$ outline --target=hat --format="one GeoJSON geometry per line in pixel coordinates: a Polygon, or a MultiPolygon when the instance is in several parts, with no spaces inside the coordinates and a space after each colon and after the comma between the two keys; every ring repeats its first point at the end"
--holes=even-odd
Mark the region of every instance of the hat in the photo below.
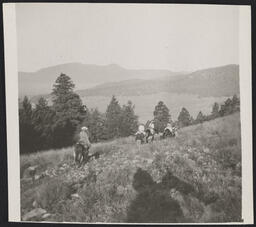
{"type": "Polygon", "coordinates": [[[88,128],[84,126],[80,129],[83,130],[88,130],[88,128]]]}

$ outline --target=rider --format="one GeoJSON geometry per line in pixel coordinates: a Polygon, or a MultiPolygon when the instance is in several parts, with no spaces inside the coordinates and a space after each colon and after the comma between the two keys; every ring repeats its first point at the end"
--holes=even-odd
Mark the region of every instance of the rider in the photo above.
{"type": "Polygon", "coordinates": [[[149,129],[152,135],[153,133],[154,135],[154,122],[152,120],[149,125],[149,129]]]}
{"type": "Polygon", "coordinates": [[[83,146],[85,150],[89,150],[89,149],[91,146],[91,144],[89,140],[88,133],[88,128],[84,126],[81,128],[81,131],[79,135],[80,137],[79,142],[82,146],[83,144],[83,146]]]}
{"type": "Polygon", "coordinates": [[[136,140],[141,140],[142,141],[145,135],[145,130],[144,125],[139,125],[138,130],[135,134],[136,138],[136,140]]]}
{"type": "Polygon", "coordinates": [[[168,129],[172,134],[173,132],[173,128],[171,123],[167,123],[167,125],[165,129],[164,130],[164,131],[168,129]]]}

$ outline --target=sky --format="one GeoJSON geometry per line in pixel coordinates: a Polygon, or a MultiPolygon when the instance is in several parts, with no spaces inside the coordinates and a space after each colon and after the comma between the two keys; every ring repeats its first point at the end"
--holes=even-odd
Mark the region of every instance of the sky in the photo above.
{"type": "Polygon", "coordinates": [[[65,3],[16,3],[16,18],[18,53],[18,71],[33,72],[45,67],[72,62],[101,65],[116,64],[129,69],[168,69],[174,71],[191,71],[229,64],[238,64],[238,40],[238,31],[239,6],[163,4],[135,4],[65,3]]]}

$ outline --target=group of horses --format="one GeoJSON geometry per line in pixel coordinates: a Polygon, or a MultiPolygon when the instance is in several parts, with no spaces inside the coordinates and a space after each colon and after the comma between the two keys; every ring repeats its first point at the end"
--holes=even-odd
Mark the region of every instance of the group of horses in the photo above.
{"type": "MultiPolygon", "coordinates": [[[[163,133],[159,133],[153,128],[149,128],[148,126],[144,132],[138,133],[135,136],[135,141],[140,144],[143,144],[153,142],[155,139],[156,135],[160,135],[160,139],[164,139],[168,137],[175,137],[177,133],[177,128],[172,128],[172,130],[166,128],[163,133]]],[[[75,144],[74,149],[74,159],[77,166],[79,167],[84,164],[86,164],[89,160],[93,158],[98,159],[100,155],[99,151],[90,155],[89,152],[89,147],[85,147],[80,143],[79,142],[75,144]]]]}
{"type": "Polygon", "coordinates": [[[170,137],[175,137],[177,134],[177,128],[175,128],[175,127],[171,130],[167,128],[166,128],[163,133],[159,133],[153,128],[148,128],[142,133],[137,133],[135,137],[135,141],[141,144],[152,142],[155,140],[156,135],[159,135],[160,139],[164,139],[170,137]]]}

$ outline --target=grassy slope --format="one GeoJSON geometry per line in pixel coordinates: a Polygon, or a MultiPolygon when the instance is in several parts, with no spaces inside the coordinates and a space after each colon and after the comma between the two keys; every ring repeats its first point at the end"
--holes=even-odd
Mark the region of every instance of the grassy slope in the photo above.
{"type": "Polygon", "coordinates": [[[34,200],[53,215],[47,220],[58,221],[103,222],[125,222],[127,208],[135,197],[136,193],[132,186],[133,176],[139,166],[148,171],[156,182],[160,182],[168,167],[174,175],[196,187],[200,186],[204,191],[218,193],[219,199],[210,206],[206,206],[190,196],[186,197],[180,204],[185,215],[192,222],[240,221],[241,211],[241,170],[239,164],[241,160],[240,117],[238,113],[201,124],[181,129],[177,138],[156,141],[152,144],[148,144],[138,147],[132,137],[120,139],[111,142],[95,144],[91,151],[100,151],[102,154],[99,159],[93,160],[83,168],[78,169],[74,166],[72,148],[47,151],[39,154],[25,155],[21,157],[21,172],[28,165],[39,165],[39,172],[47,171],[50,175],[33,183],[21,180],[21,209],[22,215],[32,209],[32,204],[34,200]],[[79,198],[73,198],[69,196],[77,190],[79,198]]]}

